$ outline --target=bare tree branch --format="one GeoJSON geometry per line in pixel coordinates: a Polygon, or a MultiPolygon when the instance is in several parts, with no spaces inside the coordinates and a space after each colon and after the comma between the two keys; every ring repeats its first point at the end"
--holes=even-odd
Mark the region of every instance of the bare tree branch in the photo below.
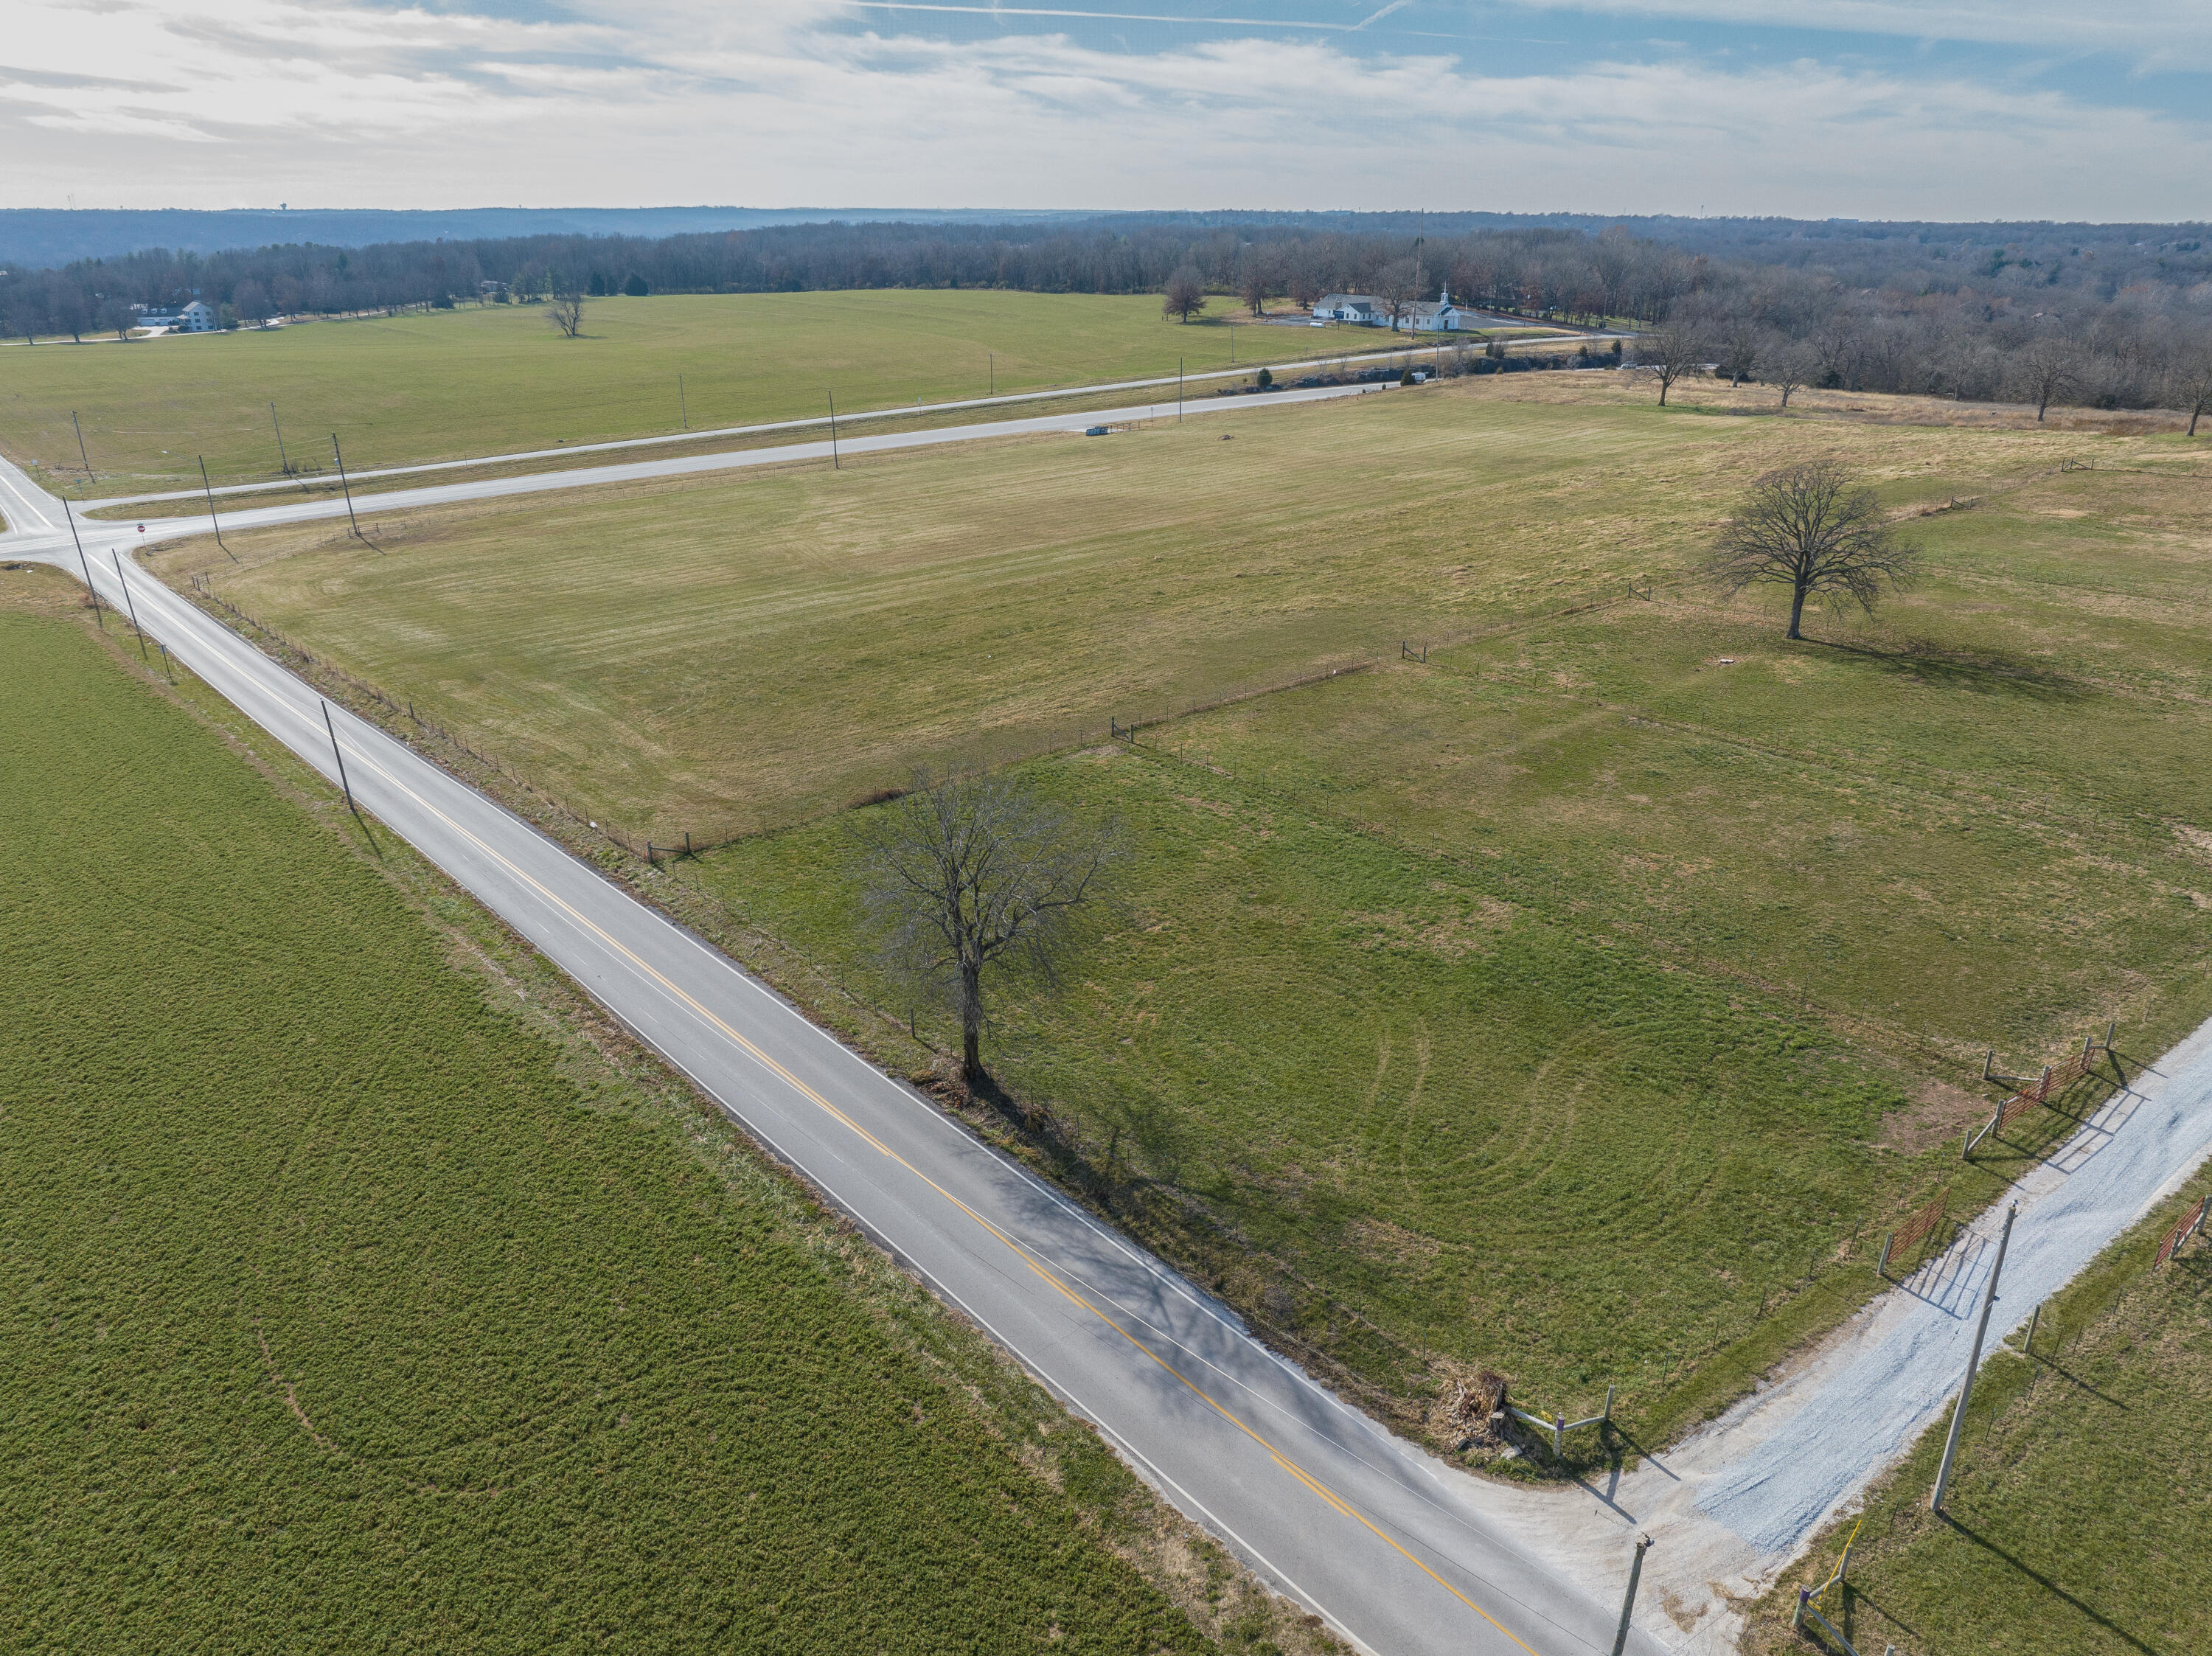
{"type": "Polygon", "coordinates": [[[1778,470],[1759,478],[1717,538],[1708,558],[1708,572],[1731,596],[1754,583],[1779,583],[1793,589],[1788,638],[1802,639],[1801,619],[1807,598],[1817,594],[1839,601],[1848,597],[1870,614],[1884,585],[1902,589],[1919,573],[1919,550],[1892,529],[1873,491],[1861,486],[1839,461],[1820,460],[1778,470]]]}

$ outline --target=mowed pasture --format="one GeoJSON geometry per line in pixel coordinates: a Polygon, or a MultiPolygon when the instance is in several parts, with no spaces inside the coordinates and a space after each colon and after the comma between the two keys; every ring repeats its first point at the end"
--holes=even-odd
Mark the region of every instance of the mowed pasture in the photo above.
{"type": "Polygon", "coordinates": [[[739,916],[800,948],[903,1023],[908,996],[874,974],[839,807],[928,761],[1030,744],[1368,653],[1367,670],[1036,762],[1041,784],[1127,826],[1121,924],[1055,995],[1012,986],[991,1048],[1007,1084],[1056,1119],[1075,1179],[1292,1344],[1405,1412],[1434,1392],[1440,1361],[1496,1365],[1547,1408],[1598,1402],[1617,1380],[1638,1431],[1665,1432],[1707,1409],[1869,1290],[1881,1228],[1941,1182],[1968,1209],[2066,1126],[2053,1111],[1960,1173],[1958,1134],[1988,1110],[1981,1054],[2030,1072],[2113,1017],[2137,1059],[2212,1011],[2203,923],[2212,875],[2204,561],[2212,553],[2203,447],[2159,439],[1862,420],[1734,418],[1753,401],[1712,389],[1665,413],[1606,375],[1395,391],[1334,408],[1237,411],[1098,440],[1052,440],[419,518],[374,553],[319,530],[178,554],[242,606],[639,840],[792,822],[695,865],[739,916]],[[1765,468],[1828,452],[1853,462],[1910,522],[1930,554],[1929,579],[1874,619],[1816,616],[1807,643],[1784,643],[1778,597],[1723,602],[1690,572],[1728,501],[1765,468]]]}
{"type": "Polygon", "coordinates": [[[282,460],[331,473],[334,431],[349,470],[659,434],[824,415],[831,393],[847,412],[1164,374],[1252,362],[1384,349],[1410,342],[1366,328],[1231,327],[1226,315],[1184,325],[1163,318],[1158,297],[884,290],[857,292],[618,298],[587,301],[581,337],[560,337],[542,306],[494,306],[143,341],[9,348],[0,393],[0,452],[33,470],[43,485],[83,498],[198,485],[200,455],[217,484],[280,479],[282,460]],[[80,421],[94,478],[85,482],[71,411],[80,421]]]}
{"type": "Polygon", "coordinates": [[[1199,1650],[1215,1647],[1118,1555],[1150,1501],[1107,1450],[724,1130],[635,1064],[554,1027],[558,982],[480,921],[442,932],[335,831],[98,644],[82,615],[17,610],[12,594],[58,579],[0,575],[1,817],[9,849],[0,936],[10,1008],[0,1030],[0,1644],[10,1649],[578,1650],[1199,1650]]]}
{"type": "Polygon", "coordinates": [[[1864,1524],[1850,1519],[1820,1539],[1755,1607],[1742,1649],[1763,1656],[1806,1648],[1789,1626],[1798,1586],[1820,1587],[1856,1525],[1858,1538],[1845,1580],[1827,1591],[1819,1607],[1862,1651],[1893,1646],[1934,1656],[1978,1656],[1990,1651],[2037,1652],[2039,1656],[2124,1656],[2203,1649],[2212,1633],[2201,1491],[2212,1476],[2212,1257],[2201,1240],[2162,1270],[2149,1269],[2159,1236],[2201,1195],[2201,1183],[2116,1245],[2045,1308],[2030,1357],[2018,1338],[1984,1363],[1941,1518],[1927,1507],[1948,1428],[1948,1411],[1866,1498],[1864,1524]]]}

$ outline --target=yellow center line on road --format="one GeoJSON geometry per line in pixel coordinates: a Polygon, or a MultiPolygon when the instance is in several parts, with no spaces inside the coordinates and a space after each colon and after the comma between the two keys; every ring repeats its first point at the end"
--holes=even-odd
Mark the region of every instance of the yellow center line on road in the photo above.
{"type": "Polygon", "coordinates": [[[1534,1648],[1357,1508],[1287,1456],[1111,1316],[1076,1289],[1025,1246],[933,1179],[563,899],[426,799],[369,756],[357,754],[356,760],[586,931],[764,1067],[884,1156],[890,1158],[964,1214],[1014,1253],[1037,1277],[1073,1304],[1090,1313],[1188,1389],[1224,1420],[1245,1435],[1286,1472],[1334,1510],[1360,1524],[1531,1656],[1538,1656],[1534,1648]]]}

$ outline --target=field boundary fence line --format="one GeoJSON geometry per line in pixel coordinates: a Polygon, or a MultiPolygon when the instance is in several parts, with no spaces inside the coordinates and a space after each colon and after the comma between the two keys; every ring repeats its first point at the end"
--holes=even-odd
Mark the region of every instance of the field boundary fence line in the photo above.
{"type": "Polygon", "coordinates": [[[2198,1202],[2193,1211],[2186,1212],[2162,1238],[2156,1253],[2154,1269],[2161,1268],[2178,1255],[2182,1247],[2193,1236],[2203,1229],[2209,1217],[2212,1217],[2212,1193],[2209,1193],[2198,1202]]]}
{"type": "MultiPolygon", "coordinates": [[[[2104,1042],[2099,1043],[2094,1034],[2084,1038],[2081,1050],[2055,1066],[2046,1065],[2035,1081],[2024,1084],[2001,1102],[1987,1124],[1966,1134],[1961,1160],[1971,1160],[1977,1146],[1998,1134],[2014,1120],[2045,1104],[2056,1094],[2094,1072],[2098,1054],[2109,1052],[2114,1026],[2109,1023],[2104,1042]]],[[[1985,1059],[1984,1077],[1989,1079],[1989,1061],[1985,1059]]]]}
{"type": "Polygon", "coordinates": [[[1886,1238],[1876,1273],[1887,1278],[1892,1259],[1905,1258],[1945,1221],[1951,1187],[1948,1186],[1891,1232],[1886,1238]]]}
{"type": "Polygon", "coordinates": [[[362,699],[374,702],[395,719],[403,719],[517,786],[526,790],[550,808],[635,856],[635,849],[619,833],[599,827],[591,818],[563,802],[500,759],[480,751],[448,729],[418,713],[411,701],[397,699],[375,684],[323,659],[270,625],[220,597],[198,575],[190,577],[194,591],[206,602],[222,610],[243,626],[254,629],[325,676],[337,681],[362,699]]]}

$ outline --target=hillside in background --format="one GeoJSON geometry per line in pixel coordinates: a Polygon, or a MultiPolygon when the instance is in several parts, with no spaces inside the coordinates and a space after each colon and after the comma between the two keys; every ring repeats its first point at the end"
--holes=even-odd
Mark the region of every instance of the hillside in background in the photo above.
{"type": "Polygon", "coordinates": [[[354,249],[384,242],[484,240],[546,235],[658,237],[829,221],[952,222],[986,220],[996,223],[1080,215],[858,208],[758,208],[696,206],[635,208],[483,208],[439,210],[328,209],[0,209],[0,263],[20,269],[55,269],[80,260],[108,259],[155,247],[200,255],[273,245],[301,243],[354,249]]]}

